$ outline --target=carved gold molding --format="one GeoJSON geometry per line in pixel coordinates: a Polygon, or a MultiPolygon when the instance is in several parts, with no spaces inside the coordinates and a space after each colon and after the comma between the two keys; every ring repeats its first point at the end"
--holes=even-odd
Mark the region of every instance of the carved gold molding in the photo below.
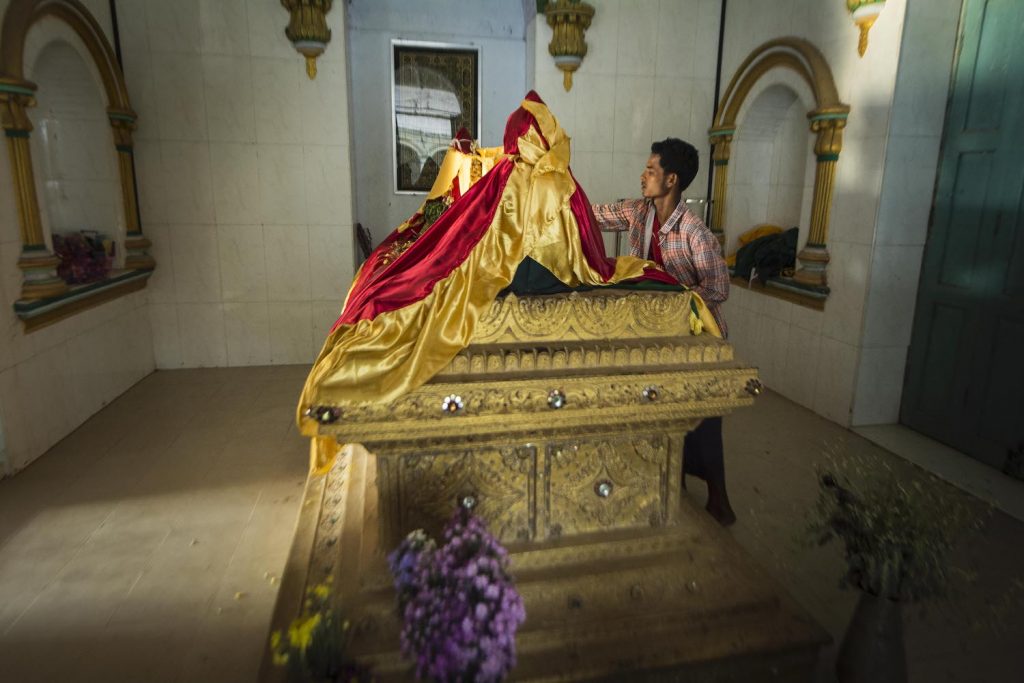
{"type": "Polygon", "coordinates": [[[429,383],[391,403],[365,403],[344,409],[335,423],[319,425],[319,434],[335,438],[340,443],[360,443],[372,448],[387,442],[391,448],[420,448],[476,439],[536,438],[567,429],[588,430],[597,426],[629,430],[711,414],[720,415],[753,402],[746,385],[758,375],[755,368],[727,366],[689,372],[657,372],[635,377],[618,374],[591,376],[585,374],[539,379],[519,378],[487,382],[451,382],[429,383]],[[550,396],[555,389],[564,395],[564,407],[553,409],[550,396]],[[445,398],[457,396],[462,407],[454,411],[444,410],[445,398]],[[644,391],[654,387],[658,396],[652,401],[644,391]]]}
{"type": "Polygon", "coordinates": [[[543,347],[528,346],[474,345],[463,350],[436,376],[435,381],[491,375],[500,373],[506,376],[550,371],[567,372],[586,372],[613,367],[625,371],[643,371],[659,366],[725,362],[733,360],[733,348],[717,339],[697,337],[646,341],[616,342],[598,347],[591,344],[551,343],[543,347]]]}
{"type": "Polygon", "coordinates": [[[625,294],[620,290],[541,296],[518,297],[511,295],[497,299],[477,323],[471,343],[475,344],[520,342],[579,341],[594,341],[618,338],[649,339],[690,336],[689,317],[692,296],[687,292],[633,292],[625,294]]]}
{"type": "Polygon", "coordinates": [[[123,77],[113,50],[101,28],[85,6],[76,0],[12,0],[5,13],[0,31],[0,110],[10,157],[21,230],[22,254],[18,264],[24,273],[21,294],[22,302],[62,296],[69,288],[55,273],[59,261],[50,250],[43,232],[29,142],[32,126],[25,108],[35,106],[35,93],[38,86],[24,78],[24,47],[29,30],[44,17],[54,18],[67,24],[83,42],[98,69],[108,101],[107,113],[111,124],[119,164],[123,209],[127,226],[125,267],[131,269],[152,269],[156,264],[146,251],[150,244],[142,235],[136,200],[132,137],[136,116],[130,106],[123,77]]]}
{"type": "Polygon", "coordinates": [[[785,68],[794,72],[809,85],[817,106],[807,115],[810,122],[810,131],[816,135],[816,168],[810,231],[807,243],[798,255],[801,265],[793,280],[820,295],[827,294],[826,266],[828,262],[827,239],[836,164],[842,148],[842,131],[851,108],[840,101],[831,71],[823,55],[813,44],[803,38],[789,37],[769,41],[754,49],[735,72],[719,103],[718,114],[709,132],[710,141],[714,147],[713,158],[716,169],[714,181],[714,199],[711,229],[723,239],[725,226],[725,203],[727,196],[727,167],[731,152],[731,143],[737,128],[736,118],[746,98],[754,85],[763,75],[776,68],[785,68]]]}

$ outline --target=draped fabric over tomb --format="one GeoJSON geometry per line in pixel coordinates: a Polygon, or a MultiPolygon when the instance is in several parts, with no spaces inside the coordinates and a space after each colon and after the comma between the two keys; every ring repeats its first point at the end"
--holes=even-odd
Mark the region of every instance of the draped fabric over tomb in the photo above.
{"type": "MultiPolygon", "coordinates": [[[[569,139],[543,101],[532,91],[507,121],[503,148],[480,149],[456,138],[440,170],[437,182],[420,211],[396,229],[368,258],[354,280],[343,309],[308,376],[299,405],[299,422],[307,436],[316,434],[316,421],[303,414],[309,407],[350,405],[367,402],[390,401],[427,382],[469,344],[477,321],[512,280],[520,263],[529,256],[567,286],[602,286],[631,282],[678,286],[674,279],[651,262],[633,257],[607,258],[590,203],[569,169],[569,139]]],[[[717,334],[717,326],[697,295],[693,294],[696,314],[707,332],[717,334]]]]}

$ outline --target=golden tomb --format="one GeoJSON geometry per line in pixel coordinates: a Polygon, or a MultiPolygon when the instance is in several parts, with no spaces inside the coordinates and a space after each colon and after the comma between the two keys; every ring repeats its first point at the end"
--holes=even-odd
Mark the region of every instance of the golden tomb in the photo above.
{"type": "MultiPolygon", "coordinates": [[[[412,680],[412,666],[399,653],[400,618],[385,557],[407,533],[420,527],[436,535],[457,504],[471,505],[509,549],[512,569],[528,615],[517,636],[518,662],[512,680],[810,681],[820,648],[829,638],[740,548],[730,535],[680,494],[684,435],[704,417],[722,415],[751,403],[759,388],[755,369],[735,360],[730,344],[709,334],[690,334],[690,293],[612,290],[568,294],[498,298],[478,322],[471,343],[429,382],[392,402],[360,404],[321,424],[319,434],[346,445],[328,471],[310,474],[271,629],[285,628],[300,613],[306,588],[332,577],[339,608],[353,625],[352,650],[382,681],[412,680]]],[[[269,655],[264,658],[261,681],[284,680],[284,670],[272,667],[269,655]]]]}

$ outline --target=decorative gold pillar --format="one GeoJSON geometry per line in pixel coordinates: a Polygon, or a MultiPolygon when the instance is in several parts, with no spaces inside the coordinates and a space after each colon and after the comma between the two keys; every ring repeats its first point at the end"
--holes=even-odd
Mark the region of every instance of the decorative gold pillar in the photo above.
{"type": "Polygon", "coordinates": [[[129,269],[151,269],[155,267],[155,260],[146,252],[152,243],[142,234],[138,208],[134,169],[133,142],[132,133],[136,126],[137,115],[132,111],[124,109],[108,109],[108,116],[113,132],[118,161],[121,184],[122,203],[126,224],[124,268],[129,269]]]}
{"type": "Polygon", "coordinates": [[[842,146],[842,130],[845,126],[849,111],[848,106],[814,110],[808,114],[811,132],[817,135],[815,145],[816,167],[809,236],[804,248],[797,255],[801,265],[794,275],[794,280],[802,284],[817,288],[827,288],[826,268],[829,261],[827,246],[828,228],[836,166],[842,146]]]}
{"type": "Polygon", "coordinates": [[[66,283],[55,272],[60,262],[47,245],[44,237],[35,187],[30,148],[30,134],[33,128],[25,109],[35,105],[34,94],[37,86],[29,81],[17,81],[5,78],[0,80],[0,116],[7,142],[19,216],[22,242],[22,251],[17,266],[24,272],[20,298],[24,300],[43,299],[61,294],[68,290],[66,283]]]}
{"type": "Polygon", "coordinates": [[[725,230],[725,208],[727,195],[728,175],[728,167],[731,151],[731,143],[736,129],[732,127],[714,127],[709,130],[709,139],[713,146],[712,157],[712,163],[714,170],[711,222],[709,227],[718,240],[724,252],[725,230]]]}

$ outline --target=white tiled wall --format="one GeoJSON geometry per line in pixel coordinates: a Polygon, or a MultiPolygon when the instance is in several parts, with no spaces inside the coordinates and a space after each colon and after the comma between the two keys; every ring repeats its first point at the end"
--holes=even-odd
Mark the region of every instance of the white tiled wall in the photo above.
{"type": "MultiPolygon", "coordinates": [[[[739,305],[729,305],[730,327],[739,355],[759,362],[764,381],[792,399],[843,425],[897,422],[924,241],[926,237],[961,0],[910,3],[890,0],[871,32],[868,53],[861,59],[856,54],[857,31],[839,2],[824,4],[808,0],[747,4],[742,11],[728,12],[724,58],[726,79],[755,45],[779,36],[796,34],[819,46],[831,67],[841,99],[852,107],[838,166],[828,242],[831,259],[828,270],[831,293],[822,313],[788,303],[790,331],[785,345],[778,341],[785,333],[770,321],[787,322],[786,314],[766,297],[746,292],[732,292],[739,305]]],[[[762,88],[777,82],[799,89],[785,69],[766,74],[762,88]]],[[[812,176],[808,175],[801,220],[802,242],[805,238],[812,176]]],[[[736,218],[745,205],[731,184],[729,210],[736,218]]],[[[744,152],[734,143],[733,159],[741,159],[744,152]]],[[[758,199],[753,191],[745,204],[758,199]]]]}
{"type": "Polygon", "coordinates": [[[353,276],[353,225],[346,55],[345,7],[336,5],[328,15],[333,38],[319,62],[316,80],[307,79],[304,61],[283,35],[289,14],[279,3],[260,0],[121,0],[117,5],[129,94],[140,116],[136,151],[143,223],[159,267],[150,286],[150,319],[158,368],[310,362],[318,351],[353,276]]]}
{"type": "MultiPolygon", "coordinates": [[[[891,357],[861,357],[866,345],[866,304],[871,287],[885,287],[874,270],[879,257],[874,248],[881,225],[879,207],[883,194],[882,176],[887,160],[887,147],[906,2],[890,0],[871,32],[868,53],[861,59],[857,54],[858,32],[842,3],[822,3],[811,0],[782,0],[770,3],[751,3],[729,8],[725,36],[723,80],[727,81],[745,57],[757,46],[770,39],[791,35],[808,39],[822,51],[831,68],[841,99],[852,107],[837,171],[828,241],[831,260],[827,270],[831,293],[823,311],[816,311],[753,292],[733,290],[732,297],[740,301],[728,309],[731,333],[739,356],[757,362],[767,385],[839,424],[850,425],[864,367],[892,369],[891,357]]],[[[746,194],[770,205],[772,200],[757,199],[757,179],[750,179],[750,189],[730,185],[727,224],[741,232],[731,219],[740,217],[746,194]]],[[[806,88],[794,82],[794,76],[781,68],[765,74],[750,96],[777,84],[783,85],[806,100],[806,88]]],[[[813,179],[813,160],[809,158],[803,183],[800,215],[801,243],[806,240],[813,179]]],[[[744,159],[742,133],[733,144],[733,160],[744,159]]],[[[746,104],[737,123],[741,131],[750,109],[746,104]]],[[[879,407],[886,402],[865,393],[863,398],[879,407]]],[[[804,119],[805,151],[813,142],[804,119]]],[[[796,163],[796,158],[777,161],[777,168],[796,163]]],[[[912,302],[917,280],[903,296],[912,302]]],[[[743,172],[738,167],[730,171],[742,180],[743,172]]]]}
{"type": "Polygon", "coordinates": [[[543,15],[534,18],[527,29],[533,68],[527,75],[528,84],[539,92],[572,140],[572,169],[591,200],[598,203],[639,195],[639,177],[649,155],[650,143],[671,136],[687,140],[699,150],[701,169],[685,196],[699,199],[707,196],[707,168],[710,150],[706,131],[711,124],[721,0],[592,0],[596,13],[585,37],[589,49],[568,93],[564,91],[562,72],[556,68],[547,48],[553,34],[543,15]]]}
{"type": "Polygon", "coordinates": [[[336,4],[336,10],[348,12],[349,54],[353,64],[360,67],[352,70],[352,90],[360,94],[352,102],[352,128],[356,195],[355,219],[370,231],[376,244],[415,212],[424,199],[424,194],[398,194],[394,192],[393,165],[393,132],[391,124],[391,41],[395,39],[476,46],[480,49],[481,103],[479,141],[485,147],[501,145],[506,120],[526,93],[524,21],[523,4],[516,0],[501,2],[466,2],[462,0],[373,0],[336,4]]]}
{"type": "Polygon", "coordinates": [[[907,354],[910,340],[922,259],[931,208],[961,4],[961,0],[937,0],[926,3],[908,3],[888,138],[871,263],[870,283],[866,303],[861,356],[852,419],[854,425],[885,424],[898,421],[907,354]]]}

